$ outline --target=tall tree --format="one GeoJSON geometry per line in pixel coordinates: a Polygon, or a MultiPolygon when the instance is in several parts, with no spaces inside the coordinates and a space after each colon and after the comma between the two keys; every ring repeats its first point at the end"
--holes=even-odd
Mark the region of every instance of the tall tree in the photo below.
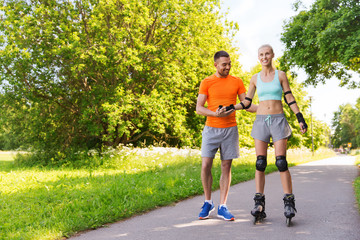
{"type": "Polygon", "coordinates": [[[354,107],[350,104],[347,104],[340,106],[338,111],[334,115],[332,123],[334,130],[334,134],[332,138],[332,144],[337,148],[341,146],[346,147],[348,143],[351,143],[353,148],[357,148],[360,147],[360,98],[358,98],[356,103],[354,107]]]}
{"type": "MultiPolygon", "coordinates": [[[[355,88],[360,87],[360,82],[351,77],[351,74],[360,75],[360,2],[352,0],[316,0],[309,10],[302,10],[295,16],[285,23],[281,39],[286,48],[282,60],[282,64],[290,67],[295,65],[304,69],[308,76],[306,83],[316,85],[320,82],[325,83],[326,79],[329,79],[334,76],[340,80],[340,86],[347,86],[351,88],[355,88]]],[[[297,1],[296,10],[301,5],[297,1]]]]}
{"type": "Polygon", "coordinates": [[[187,145],[198,144],[203,120],[195,114],[195,104],[198,86],[202,79],[213,72],[212,57],[217,50],[226,49],[235,57],[235,50],[230,43],[237,26],[231,22],[227,22],[219,12],[220,4],[218,0],[206,0],[192,1],[182,0],[158,1],[136,0],[76,0],[72,1],[54,0],[49,1],[31,0],[2,0],[0,10],[1,19],[0,28],[0,78],[2,90],[1,102],[3,109],[10,109],[15,113],[8,118],[4,114],[1,119],[6,120],[11,131],[19,128],[18,117],[29,120],[21,125],[24,142],[30,142],[35,148],[43,150],[56,150],[107,145],[112,146],[143,141],[148,143],[164,141],[172,145],[187,145]]]}

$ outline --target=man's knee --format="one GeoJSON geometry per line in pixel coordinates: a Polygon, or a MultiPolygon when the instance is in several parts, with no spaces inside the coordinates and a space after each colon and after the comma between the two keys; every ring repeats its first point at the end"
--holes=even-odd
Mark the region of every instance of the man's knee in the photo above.
{"type": "Polygon", "coordinates": [[[263,172],[265,171],[267,164],[267,157],[262,155],[258,155],[260,156],[257,156],[256,166],[256,170],[263,172]]]}
{"type": "Polygon", "coordinates": [[[221,166],[222,170],[225,170],[226,171],[231,169],[232,164],[232,160],[221,160],[221,166]]]}
{"type": "Polygon", "coordinates": [[[206,157],[202,158],[202,169],[211,169],[213,164],[213,159],[211,158],[204,158],[206,157]]]}
{"type": "Polygon", "coordinates": [[[278,169],[280,172],[284,172],[284,171],[288,170],[288,164],[286,158],[286,156],[277,156],[276,159],[276,165],[278,169]]]}

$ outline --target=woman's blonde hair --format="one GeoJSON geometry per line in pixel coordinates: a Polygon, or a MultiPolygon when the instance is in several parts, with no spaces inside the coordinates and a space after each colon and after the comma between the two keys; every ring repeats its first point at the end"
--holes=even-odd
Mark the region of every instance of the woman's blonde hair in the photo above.
{"type": "Polygon", "coordinates": [[[258,49],[258,52],[261,48],[268,47],[271,49],[272,53],[274,53],[272,46],[269,44],[265,44],[261,45],[258,49]]]}

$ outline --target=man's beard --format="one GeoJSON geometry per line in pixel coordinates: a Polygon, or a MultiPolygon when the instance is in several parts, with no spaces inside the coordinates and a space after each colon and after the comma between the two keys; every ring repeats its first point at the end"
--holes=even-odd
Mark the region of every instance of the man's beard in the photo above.
{"type": "Polygon", "coordinates": [[[230,71],[229,71],[223,70],[225,71],[219,72],[219,76],[220,75],[224,77],[228,76],[230,71]]]}

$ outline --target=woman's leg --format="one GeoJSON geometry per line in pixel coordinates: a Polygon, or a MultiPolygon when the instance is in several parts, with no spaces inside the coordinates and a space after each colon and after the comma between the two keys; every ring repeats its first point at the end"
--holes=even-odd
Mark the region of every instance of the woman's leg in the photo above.
{"type": "MultiPolygon", "coordinates": [[[[280,172],[280,176],[283,189],[284,193],[287,194],[291,194],[292,192],[292,182],[291,175],[288,169],[287,171],[280,172]]],[[[275,142],[274,143],[275,151],[275,155],[276,157],[281,156],[286,156],[287,143],[287,139],[282,139],[275,142]]]]}
{"type": "MultiPolygon", "coordinates": [[[[265,172],[264,172],[257,170],[256,169],[255,176],[256,192],[264,194],[265,180],[265,172]]],[[[260,156],[259,155],[263,156],[267,156],[267,153],[268,143],[257,139],[255,139],[255,146],[256,156],[260,156]]]]}

